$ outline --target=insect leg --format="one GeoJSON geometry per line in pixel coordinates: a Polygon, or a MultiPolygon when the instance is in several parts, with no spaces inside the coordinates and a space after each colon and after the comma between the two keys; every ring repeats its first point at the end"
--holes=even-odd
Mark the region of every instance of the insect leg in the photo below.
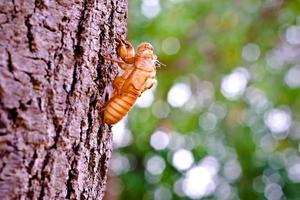
{"type": "Polygon", "coordinates": [[[122,85],[124,81],[122,77],[120,76],[119,76],[115,78],[112,84],[114,90],[115,89],[120,89],[120,88],[122,85]]]}
{"type": "Polygon", "coordinates": [[[118,63],[119,67],[123,70],[125,71],[131,68],[130,67],[130,66],[124,63],[118,63]]]}
{"type": "Polygon", "coordinates": [[[106,60],[107,60],[118,63],[119,64],[126,64],[124,62],[111,58],[107,56],[102,55],[102,57],[106,60]]]}
{"type": "Polygon", "coordinates": [[[154,86],[157,82],[157,80],[155,79],[148,79],[145,84],[141,91],[141,93],[142,93],[148,89],[151,89],[149,88],[153,87],[153,84],[154,86]]]}
{"type": "Polygon", "coordinates": [[[118,50],[118,54],[122,59],[125,62],[129,64],[135,63],[134,62],[135,52],[133,46],[129,42],[122,39],[120,39],[116,38],[116,40],[119,44],[118,50]]]}
{"type": "Polygon", "coordinates": [[[119,93],[120,95],[121,89],[125,81],[125,79],[121,76],[119,76],[115,78],[112,84],[113,88],[115,94],[115,91],[118,95],[119,93]]]}

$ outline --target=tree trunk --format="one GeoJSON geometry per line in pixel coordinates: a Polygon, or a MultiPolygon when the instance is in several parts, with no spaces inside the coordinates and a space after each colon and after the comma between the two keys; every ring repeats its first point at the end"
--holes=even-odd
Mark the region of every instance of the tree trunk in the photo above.
{"type": "Polygon", "coordinates": [[[0,160],[0,199],[102,199],[104,194],[108,164],[112,147],[112,134],[109,126],[102,124],[101,117],[101,109],[108,97],[109,89],[105,89],[115,76],[117,72],[116,68],[103,60],[102,55],[115,55],[116,44],[114,37],[126,37],[127,0],[76,0],[70,1],[58,0],[54,1],[40,0],[0,0],[0,160]]]}

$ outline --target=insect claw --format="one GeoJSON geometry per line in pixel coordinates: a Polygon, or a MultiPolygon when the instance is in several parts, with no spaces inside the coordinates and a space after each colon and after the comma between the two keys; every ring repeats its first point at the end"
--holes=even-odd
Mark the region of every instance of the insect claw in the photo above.
{"type": "Polygon", "coordinates": [[[123,62],[109,57],[102,55],[101,55],[104,59],[110,61],[115,62],[121,64],[127,64],[123,62]]]}
{"type": "Polygon", "coordinates": [[[121,43],[122,42],[120,38],[114,37],[115,40],[119,43],[121,43]]]}
{"type": "Polygon", "coordinates": [[[129,45],[127,41],[123,39],[120,40],[124,43],[124,44],[129,45]]]}
{"type": "Polygon", "coordinates": [[[121,39],[118,37],[113,37],[113,39],[114,39],[120,44],[124,43],[123,42],[123,39],[121,39]]]}

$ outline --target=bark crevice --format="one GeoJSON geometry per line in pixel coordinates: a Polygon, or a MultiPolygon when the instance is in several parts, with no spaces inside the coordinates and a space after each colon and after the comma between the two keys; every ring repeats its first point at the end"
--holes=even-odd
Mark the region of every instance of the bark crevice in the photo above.
{"type": "Polygon", "coordinates": [[[41,170],[41,175],[40,182],[41,186],[40,193],[38,198],[39,200],[43,200],[45,193],[45,188],[47,184],[46,179],[47,179],[49,183],[50,177],[49,173],[45,172],[47,171],[45,170],[48,164],[51,159],[50,151],[48,151],[43,162],[43,164],[41,170]]]}
{"type": "Polygon", "coordinates": [[[87,115],[88,127],[86,131],[86,135],[85,146],[87,149],[90,149],[90,138],[92,130],[93,126],[92,128],[93,122],[93,113],[92,113],[94,109],[95,103],[96,103],[95,101],[95,97],[96,96],[92,95],[89,100],[89,105],[87,115]]]}
{"type": "Polygon", "coordinates": [[[30,20],[32,16],[33,15],[29,15],[25,17],[25,24],[27,28],[27,36],[29,48],[30,52],[34,52],[38,49],[36,49],[36,45],[32,30],[32,25],[30,21],[30,20]]]}
{"type": "Polygon", "coordinates": [[[83,8],[81,12],[80,19],[77,27],[76,34],[77,44],[75,45],[74,52],[74,57],[76,61],[74,67],[73,71],[71,87],[70,88],[70,92],[68,93],[67,100],[69,103],[69,98],[72,93],[74,92],[76,83],[77,83],[77,72],[79,65],[81,65],[84,52],[84,48],[81,46],[82,34],[83,33],[85,28],[84,27],[83,22],[87,21],[86,20],[86,15],[88,0],[84,0],[83,4],[83,8]]]}
{"type": "Polygon", "coordinates": [[[7,60],[7,65],[10,72],[13,73],[14,69],[12,62],[12,58],[11,53],[7,50],[8,59],[7,60]]]}
{"type": "Polygon", "coordinates": [[[75,158],[69,158],[74,160],[71,161],[71,167],[68,171],[68,175],[66,183],[67,189],[66,199],[74,199],[75,195],[76,197],[75,190],[73,185],[73,181],[79,180],[78,179],[78,173],[79,173],[77,168],[78,162],[77,158],[78,156],[78,152],[80,148],[80,143],[78,144],[75,142],[72,147],[72,149],[74,153],[75,158]]]}

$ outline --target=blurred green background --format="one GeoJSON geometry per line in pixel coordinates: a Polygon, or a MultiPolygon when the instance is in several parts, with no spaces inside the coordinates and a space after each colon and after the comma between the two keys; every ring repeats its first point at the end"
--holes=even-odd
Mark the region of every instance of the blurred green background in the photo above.
{"type": "Polygon", "coordinates": [[[159,60],[168,66],[157,69],[158,87],[144,93],[126,119],[114,126],[114,152],[111,161],[107,199],[139,200],[204,199],[216,199],[223,200],[240,199],[245,200],[264,199],[273,200],[286,199],[293,200],[300,199],[300,72],[300,0],[226,0],[222,1],[204,0],[130,0],[129,4],[128,35],[127,40],[131,41],[135,46],[144,41],[150,42],[159,56],[159,60]]]}

